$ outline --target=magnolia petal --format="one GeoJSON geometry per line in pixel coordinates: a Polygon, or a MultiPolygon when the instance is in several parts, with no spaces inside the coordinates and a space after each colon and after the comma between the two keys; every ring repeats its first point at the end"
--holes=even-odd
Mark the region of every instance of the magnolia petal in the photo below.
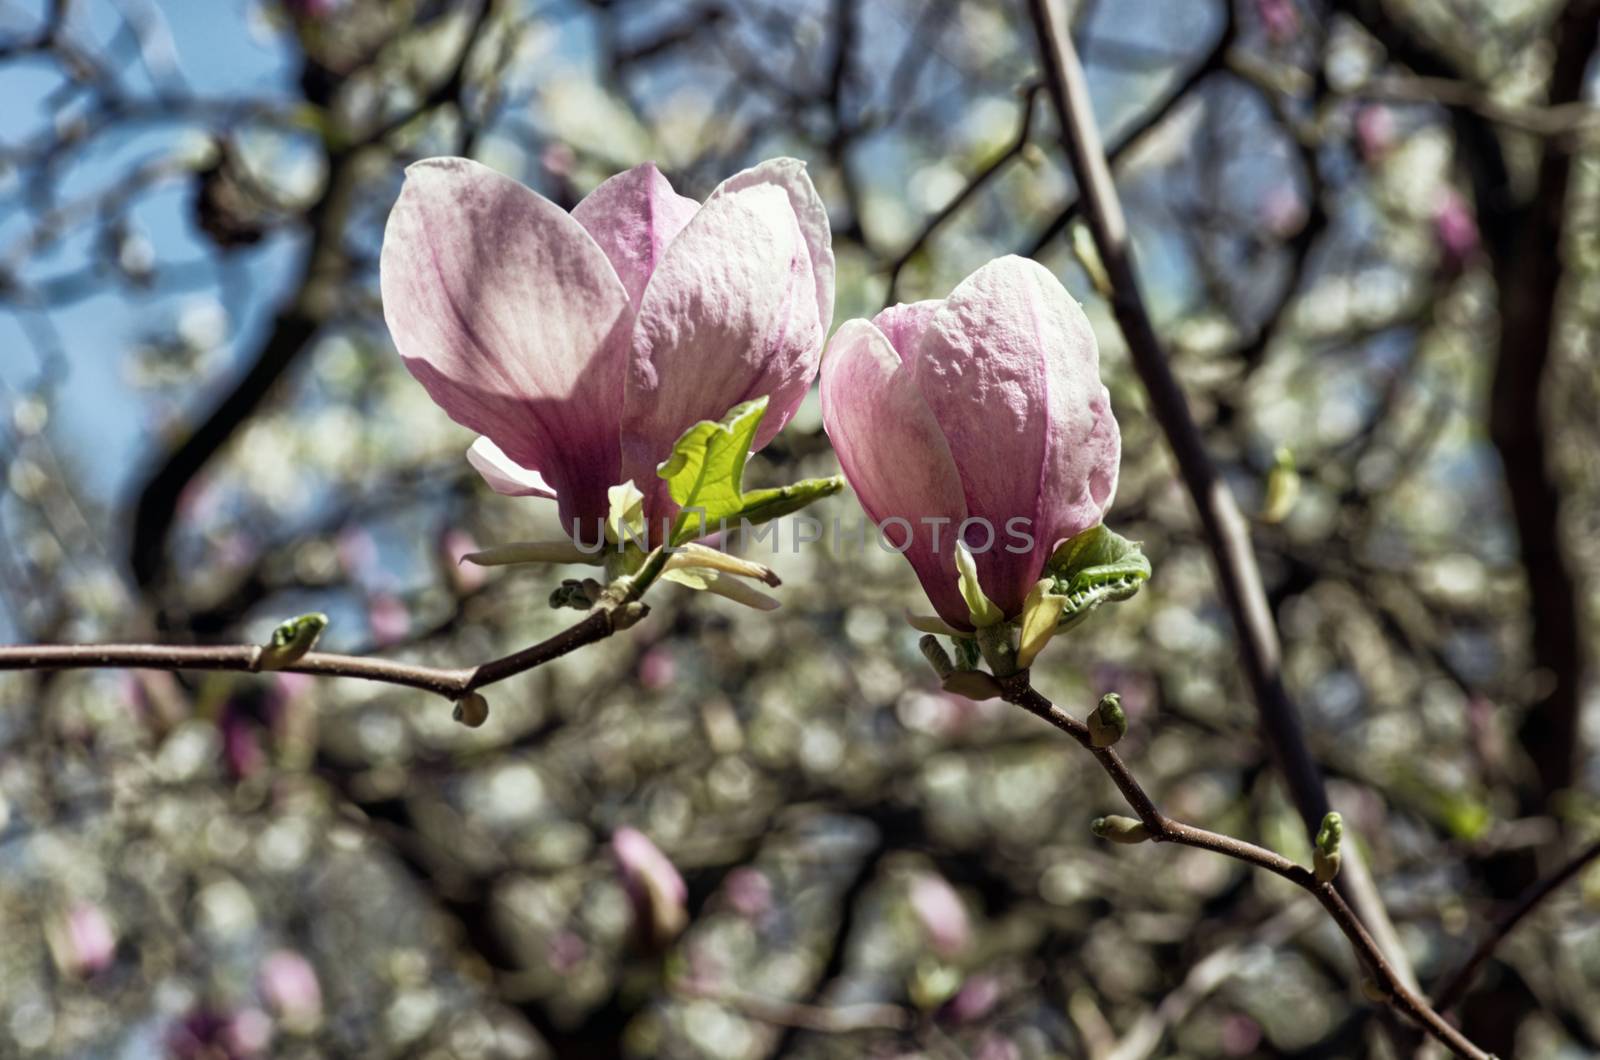
{"type": "Polygon", "coordinates": [[[552,563],[561,564],[578,563],[599,566],[603,561],[602,550],[582,551],[571,540],[553,540],[549,541],[509,543],[470,553],[462,557],[462,562],[470,562],[479,566],[496,566],[527,563],[552,563]]]}
{"type": "Polygon", "coordinates": [[[563,525],[576,516],[604,516],[606,487],[619,480],[619,405],[630,312],[628,293],[601,248],[569,213],[513,180],[468,159],[440,158],[413,163],[387,223],[379,268],[385,319],[407,367],[452,419],[492,439],[511,461],[524,468],[538,468],[558,496],[563,525]]]}
{"type": "Polygon", "coordinates": [[[888,520],[903,520],[910,528],[910,541],[905,553],[941,619],[960,630],[971,630],[968,607],[961,596],[951,558],[957,525],[967,516],[959,475],[942,432],[897,354],[883,334],[867,320],[845,322],[832,339],[822,372],[823,423],[846,475],[869,517],[896,546],[905,543],[905,525],[888,520]],[[944,524],[923,522],[943,518],[944,524]]]}
{"type": "Polygon", "coordinates": [[[1030,591],[1024,603],[1017,656],[1017,666],[1026,670],[1057,632],[1059,620],[1066,601],[1065,597],[1054,592],[1054,582],[1049,579],[1040,579],[1030,591]]]}
{"type": "Polygon", "coordinates": [[[831,245],[831,230],[827,210],[806,172],[805,162],[792,158],[783,157],[765,161],[730,177],[715,189],[707,201],[707,205],[719,198],[760,184],[768,184],[782,188],[788,197],[810,255],[817,300],[818,318],[824,334],[831,329],[835,296],[835,260],[831,245]]]}
{"type": "Polygon", "coordinates": [[[696,567],[758,580],[772,587],[781,586],[781,580],[771,568],[697,543],[688,543],[674,549],[667,560],[665,569],[669,570],[696,567]]]}
{"type": "Polygon", "coordinates": [[[697,201],[677,194],[653,163],[645,163],[606,179],[572,209],[572,217],[586,229],[607,256],[628,293],[632,306],[637,308],[649,280],[667,246],[701,208],[697,201]]]}
{"type": "Polygon", "coordinates": [[[739,403],[766,395],[771,400],[751,448],[762,448],[790,418],[814,379],[825,331],[817,316],[811,255],[785,189],[767,182],[714,196],[667,247],[642,298],[634,328],[623,405],[623,475],[648,485],[646,509],[652,523],[675,511],[666,484],[654,474],[683,431],[702,420],[718,420],[739,403]]]}
{"type": "Polygon", "coordinates": [[[1030,260],[1010,255],[988,263],[963,281],[940,306],[896,319],[899,349],[944,434],[961,477],[966,504],[973,517],[983,517],[997,533],[1012,517],[1029,517],[1035,548],[1026,554],[992,547],[978,557],[984,591],[1009,615],[1017,614],[1056,542],[1097,524],[1112,501],[1120,453],[1120,438],[1098,370],[1098,353],[1094,334],[1081,308],[1046,268],[1030,260]]]}
{"type": "Polygon", "coordinates": [[[509,496],[532,496],[554,499],[556,494],[537,471],[525,468],[513,461],[488,437],[479,437],[467,451],[467,461],[496,493],[509,496]]]}
{"type": "Polygon", "coordinates": [[[669,568],[661,574],[662,579],[694,590],[707,591],[735,602],[762,611],[776,610],[782,605],[778,599],[760,591],[735,578],[719,575],[716,571],[701,567],[669,568]]]}

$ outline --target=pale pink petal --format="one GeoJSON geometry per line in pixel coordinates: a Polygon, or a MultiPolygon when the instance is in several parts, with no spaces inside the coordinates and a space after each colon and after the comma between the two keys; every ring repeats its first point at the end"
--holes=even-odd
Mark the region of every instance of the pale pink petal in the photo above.
{"type": "Polygon", "coordinates": [[[572,217],[587,230],[607,256],[628,293],[633,306],[637,307],[652,273],[669,243],[686,226],[701,207],[695,200],[676,194],[668,181],[651,162],[613,176],[600,184],[573,209],[572,217]]]}
{"type": "MultiPolygon", "coordinates": [[[[911,526],[911,544],[906,554],[940,617],[958,629],[971,630],[968,610],[959,592],[953,557],[956,528],[967,515],[960,478],[944,435],[895,350],[875,326],[864,320],[851,320],[833,336],[823,364],[821,390],[824,425],[847,478],[872,522],[882,528],[889,519],[902,519],[911,526]],[[946,520],[943,524],[924,523],[925,518],[946,520]]],[[[887,540],[896,547],[905,543],[905,526],[896,522],[885,530],[887,540]]]]}
{"type": "Polygon", "coordinates": [[[835,261],[831,245],[831,229],[826,208],[805,170],[805,162],[787,157],[768,160],[730,177],[715,189],[707,201],[707,206],[722,196],[763,184],[781,187],[788,197],[810,254],[817,298],[818,316],[825,334],[831,328],[835,296],[835,261]]]}
{"type": "Polygon", "coordinates": [[[557,494],[538,472],[521,466],[511,459],[488,437],[479,437],[467,451],[467,461],[496,493],[511,496],[533,496],[553,499],[557,494]]]}
{"type": "Polygon", "coordinates": [[[605,516],[607,488],[618,481],[618,428],[629,304],[627,292],[601,248],[568,213],[515,181],[467,159],[442,158],[413,164],[386,228],[380,269],[385,318],[409,369],[454,420],[490,438],[516,465],[539,469],[558,495],[563,524],[605,516]]]}
{"type": "Polygon", "coordinates": [[[785,189],[760,183],[714,197],[669,245],[647,287],[636,319],[624,400],[622,472],[646,494],[646,514],[653,527],[675,510],[655,469],[684,430],[701,420],[718,419],[739,402],[767,395],[771,400],[752,448],[760,449],[786,424],[813,381],[825,332],[818,316],[811,255],[785,189]]]}
{"type": "MultiPolygon", "coordinates": [[[[1016,615],[1055,543],[1098,524],[1114,495],[1121,440],[1099,374],[1095,336],[1081,308],[1046,268],[1031,260],[1010,256],[992,261],[967,278],[938,309],[905,323],[899,350],[950,446],[971,516],[986,519],[996,534],[994,545],[977,556],[980,581],[987,595],[1009,615],[1016,615]],[[1032,553],[1008,552],[1007,521],[1018,516],[1031,519],[1032,553]]],[[[967,540],[985,539],[986,531],[971,531],[967,540]]]]}

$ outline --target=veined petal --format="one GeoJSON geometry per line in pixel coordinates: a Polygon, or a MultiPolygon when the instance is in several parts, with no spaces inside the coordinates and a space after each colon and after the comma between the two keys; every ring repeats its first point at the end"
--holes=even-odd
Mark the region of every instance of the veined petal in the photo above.
{"type": "Polygon", "coordinates": [[[636,310],[650,277],[667,246],[700,209],[698,201],[678,195],[653,163],[646,163],[615,175],[600,184],[573,209],[571,216],[588,231],[610,261],[636,310]]]}
{"type": "Polygon", "coordinates": [[[990,262],[967,278],[938,309],[902,318],[899,350],[944,434],[959,472],[968,510],[1001,535],[1010,518],[1030,518],[1034,545],[1030,553],[1014,553],[997,544],[977,555],[981,582],[987,594],[1009,615],[1017,614],[1056,542],[1099,523],[1113,495],[1121,443],[1098,372],[1098,352],[1093,332],[1081,308],[1049,271],[1031,260],[1010,256],[990,262]]]}
{"type": "Polygon", "coordinates": [[[513,461],[488,437],[479,437],[467,451],[467,461],[496,493],[511,496],[533,496],[555,499],[555,492],[537,471],[525,468],[513,461]]]}
{"type": "Polygon", "coordinates": [[[605,515],[605,488],[619,479],[619,406],[630,303],[627,292],[600,246],[564,210],[513,180],[468,159],[439,158],[413,164],[386,226],[380,269],[385,318],[406,365],[452,419],[490,438],[517,466],[538,468],[558,495],[563,523],[605,515]]]}
{"type": "MultiPolygon", "coordinates": [[[[889,341],[873,324],[861,319],[846,322],[832,338],[822,371],[823,423],[846,475],[869,517],[880,528],[890,519],[904,520],[910,527],[910,546],[905,552],[940,617],[957,630],[972,630],[967,606],[959,590],[954,554],[956,528],[967,515],[960,478],[950,449],[932,413],[889,341]],[[941,525],[923,519],[944,519],[941,525]]],[[[905,526],[895,522],[884,530],[892,545],[905,543],[905,526]]]]}
{"type": "Polygon", "coordinates": [[[765,161],[730,177],[715,189],[707,201],[707,205],[724,195],[732,194],[757,185],[767,184],[782,188],[788,197],[810,254],[817,299],[818,317],[825,336],[832,324],[835,295],[835,260],[831,246],[831,229],[826,208],[805,170],[805,163],[796,159],[784,157],[765,161]]]}
{"type": "Polygon", "coordinates": [[[752,448],[760,449],[781,429],[805,395],[815,375],[824,332],[818,317],[811,255],[786,191],[768,182],[714,196],[668,246],[645,291],[635,323],[623,404],[623,475],[648,485],[646,511],[653,526],[676,511],[665,484],[654,472],[683,431],[700,420],[717,420],[738,403],[765,395],[771,399],[752,448]]]}

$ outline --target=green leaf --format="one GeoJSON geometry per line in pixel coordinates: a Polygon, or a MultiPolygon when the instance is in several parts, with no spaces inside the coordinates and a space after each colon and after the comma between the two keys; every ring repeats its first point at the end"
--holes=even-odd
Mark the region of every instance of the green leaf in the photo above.
{"type": "Polygon", "coordinates": [[[1151,567],[1137,542],[1130,542],[1101,524],[1072,538],[1059,546],[1046,566],[1046,574],[1055,582],[1055,592],[1065,597],[1060,620],[1061,629],[1075,625],[1103,603],[1126,600],[1135,595],[1151,575],[1151,567]]]}
{"type": "Polygon", "coordinates": [[[671,533],[674,546],[706,534],[725,520],[733,522],[743,519],[754,525],[794,512],[843,488],[841,477],[805,480],[791,485],[745,492],[741,486],[746,459],[768,404],[766,396],[734,406],[720,421],[702,421],[687,429],[674,445],[672,455],[658,467],[658,475],[667,481],[672,499],[683,509],[671,533]]]}

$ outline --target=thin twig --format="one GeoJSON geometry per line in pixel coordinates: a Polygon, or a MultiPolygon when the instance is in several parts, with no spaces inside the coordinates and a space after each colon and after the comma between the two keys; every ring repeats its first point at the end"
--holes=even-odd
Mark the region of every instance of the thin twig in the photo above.
{"type": "Polygon", "coordinates": [[[899,280],[904,269],[915,256],[919,254],[936,232],[1002,170],[1014,159],[1021,156],[1027,147],[1031,135],[1036,98],[1042,85],[1034,81],[1025,87],[1017,132],[1009,145],[972,176],[958,193],[926,221],[919,233],[890,266],[885,306],[894,304],[897,300],[899,280]]]}
{"type": "Polygon", "coordinates": [[[1512,907],[1496,918],[1487,934],[1457,971],[1448,977],[1437,990],[1437,1009],[1447,1011],[1464,998],[1480,970],[1506,936],[1545,899],[1577,875],[1588,865],[1600,857],[1600,840],[1580,852],[1551,876],[1532,885],[1518,898],[1512,907]]]}
{"type": "MultiPolygon", "coordinates": [[[[1148,395],[1152,412],[1167,439],[1194,504],[1238,638],[1245,673],[1255,699],[1263,733],[1309,833],[1315,831],[1329,807],[1320,769],[1312,756],[1281,674],[1281,647],[1251,543],[1249,527],[1227,485],[1212,462],[1144,304],[1131,257],[1126,222],[1094,116],[1085,76],[1068,32],[1060,0],[1028,0],[1049,90],[1060,119],[1062,138],[1078,182],[1080,197],[1111,287],[1110,304],[1148,395]]],[[[1346,853],[1339,887],[1383,940],[1383,949],[1408,987],[1415,988],[1416,982],[1363,862],[1354,848],[1346,853]]]]}
{"type": "MultiPolygon", "coordinates": [[[[639,600],[665,566],[666,552],[658,548],[632,578],[604,596],[580,621],[537,644],[472,667],[444,668],[367,657],[310,651],[280,670],[319,676],[355,678],[430,691],[452,700],[527,671],[603,639],[635,623],[648,609],[639,600]]],[[[256,645],[203,646],[144,644],[107,644],[99,645],[0,645],[0,671],[128,668],[174,671],[260,672],[261,647],[256,645]]]]}
{"type": "Polygon", "coordinates": [[[1095,756],[1155,842],[1168,842],[1207,850],[1239,860],[1278,875],[1314,895],[1352,945],[1390,1007],[1418,1024],[1424,1031],[1457,1054],[1475,1060],[1490,1060],[1490,1055],[1471,1043],[1403,980],[1333,884],[1319,882],[1313,872],[1272,851],[1240,839],[1173,820],[1164,815],[1113,748],[1095,748],[1087,724],[1069,714],[1034,689],[1026,671],[999,679],[1006,700],[1059,728],[1095,756]]]}

